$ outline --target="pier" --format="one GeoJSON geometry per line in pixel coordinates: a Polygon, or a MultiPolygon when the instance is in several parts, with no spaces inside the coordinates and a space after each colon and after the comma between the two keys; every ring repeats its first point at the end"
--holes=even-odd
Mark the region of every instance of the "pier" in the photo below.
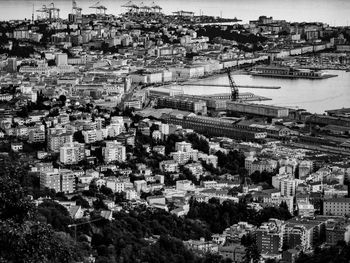
{"type": "MultiPolygon", "coordinates": [[[[220,93],[218,94],[198,95],[193,95],[185,94],[178,96],[180,97],[193,98],[200,99],[219,100],[231,100],[231,93],[220,93]]],[[[238,99],[241,101],[251,101],[249,102],[256,101],[264,101],[271,100],[271,98],[269,98],[253,94],[254,93],[247,92],[243,92],[245,93],[239,93],[239,95],[238,99]]]]}
{"type": "MultiPolygon", "coordinates": [[[[226,85],[210,84],[203,84],[185,83],[181,83],[178,85],[183,86],[192,86],[203,87],[201,86],[208,87],[225,87],[230,88],[230,85],[226,85]]],[[[264,86],[246,85],[237,85],[238,88],[242,88],[257,89],[279,89],[282,87],[278,86],[264,86]]]]}

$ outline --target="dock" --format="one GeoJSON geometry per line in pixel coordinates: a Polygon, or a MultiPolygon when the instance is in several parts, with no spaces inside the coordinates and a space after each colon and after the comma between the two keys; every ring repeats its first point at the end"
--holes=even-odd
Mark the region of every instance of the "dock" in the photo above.
{"type": "MultiPolygon", "coordinates": [[[[238,98],[239,100],[248,102],[248,101],[252,102],[253,101],[264,101],[271,100],[271,98],[269,98],[253,94],[254,93],[247,92],[243,92],[245,93],[239,93],[239,97],[238,98]]],[[[229,93],[221,93],[219,94],[201,95],[192,95],[194,97],[200,98],[200,97],[212,99],[217,100],[231,100],[231,94],[229,93]]],[[[187,95],[190,96],[192,96],[191,95],[187,95]]]]}
{"type": "MultiPolygon", "coordinates": [[[[185,83],[179,83],[180,86],[189,86],[206,87],[225,87],[230,88],[230,85],[226,85],[210,84],[203,84],[185,83]]],[[[282,87],[278,86],[264,86],[246,85],[237,85],[238,88],[258,89],[279,89],[282,87]]]]}

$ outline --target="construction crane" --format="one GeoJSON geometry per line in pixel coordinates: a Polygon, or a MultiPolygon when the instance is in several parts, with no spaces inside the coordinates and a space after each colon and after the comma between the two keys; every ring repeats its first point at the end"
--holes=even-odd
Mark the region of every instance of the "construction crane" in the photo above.
{"type": "Polygon", "coordinates": [[[105,15],[106,13],[107,8],[99,3],[101,2],[99,0],[98,2],[94,4],[95,5],[89,7],[89,8],[96,9],[96,14],[101,15],[105,15]]]}
{"type": "Polygon", "coordinates": [[[233,79],[232,75],[231,74],[231,68],[227,68],[227,73],[229,81],[229,83],[231,91],[231,100],[233,101],[237,101],[239,98],[239,92],[238,87],[234,80],[233,79]]]}

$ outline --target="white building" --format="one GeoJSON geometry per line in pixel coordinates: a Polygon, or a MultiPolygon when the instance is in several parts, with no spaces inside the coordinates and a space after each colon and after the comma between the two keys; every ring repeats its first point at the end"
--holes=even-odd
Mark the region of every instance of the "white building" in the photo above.
{"type": "Polygon", "coordinates": [[[87,131],[82,131],[82,135],[83,133],[85,144],[86,142],[88,144],[93,143],[97,141],[97,135],[96,130],[89,130],[87,131]]]}
{"type": "Polygon", "coordinates": [[[59,152],[61,147],[66,143],[70,143],[73,142],[73,135],[70,133],[60,133],[58,134],[50,134],[48,137],[48,149],[51,151],[55,152],[59,152]]]}
{"type": "Polygon", "coordinates": [[[167,160],[163,161],[159,163],[159,167],[162,172],[177,172],[179,169],[179,165],[176,161],[172,160],[167,160]]]}
{"type": "Polygon", "coordinates": [[[110,178],[109,177],[106,181],[106,187],[110,188],[114,193],[116,192],[121,193],[119,192],[124,192],[125,188],[125,183],[121,181],[114,177],[110,178]]]}
{"type": "Polygon", "coordinates": [[[189,191],[194,190],[195,187],[193,183],[189,180],[179,180],[177,181],[176,182],[176,190],[181,191],[189,191]]]}
{"type": "Polygon", "coordinates": [[[107,141],[106,143],[106,147],[103,148],[103,153],[104,159],[106,163],[109,163],[114,161],[123,162],[126,160],[126,148],[120,143],[116,141],[107,141]]]}
{"type": "Polygon", "coordinates": [[[55,58],[56,66],[64,66],[68,65],[68,57],[66,53],[59,53],[61,54],[56,54],[55,58]]]}
{"type": "Polygon", "coordinates": [[[140,193],[142,190],[143,192],[147,191],[147,182],[144,180],[138,180],[134,181],[134,186],[137,193],[140,193]]]}
{"type": "Polygon", "coordinates": [[[175,151],[179,151],[186,152],[192,151],[192,147],[191,143],[186,142],[182,141],[184,142],[176,142],[175,145],[175,151]]]}
{"type": "Polygon", "coordinates": [[[260,160],[255,157],[251,156],[250,156],[245,159],[245,167],[248,171],[249,176],[250,175],[256,171],[262,172],[264,171],[269,172],[273,172],[277,167],[278,162],[274,160],[268,159],[262,159],[260,160]]]}
{"type": "Polygon", "coordinates": [[[296,190],[296,182],[297,184],[296,180],[292,179],[284,179],[282,180],[281,181],[280,187],[281,195],[284,196],[295,196],[296,190]]]}
{"type": "Polygon", "coordinates": [[[65,143],[60,149],[60,162],[64,164],[75,164],[83,160],[85,156],[85,149],[84,144],[76,142],[72,142],[70,143],[65,143]]]}
{"type": "Polygon", "coordinates": [[[55,169],[52,171],[44,171],[40,173],[40,188],[46,188],[53,189],[57,192],[72,193],[75,191],[75,177],[74,173],[70,170],[65,169],[57,170],[59,169],[55,169]]]}

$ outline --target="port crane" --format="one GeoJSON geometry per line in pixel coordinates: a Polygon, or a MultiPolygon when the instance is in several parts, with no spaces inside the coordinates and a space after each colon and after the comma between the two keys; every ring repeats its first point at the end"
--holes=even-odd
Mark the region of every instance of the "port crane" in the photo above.
{"type": "Polygon", "coordinates": [[[150,7],[144,4],[144,2],[141,2],[139,6],[140,12],[141,13],[146,14],[144,13],[149,13],[151,9],[150,7]]]}
{"type": "Polygon", "coordinates": [[[99,15],[105,15],[106,13],[107,8],[99,3],[101,2],[99,0],[98,2],[94,4],[95,5],[89,7],[89,8],[96,9],[96,14],[99,15]]]}
{"type": "Polygon", "coordinates": [[[47,19],[48,17],[48,9],[46,5],[43,5],[41,9],[36,10],[36,12],[41,13],[43,13],[37,17],[39,18],[42,19],[47,19]]]}
{"type": "Polygon", "coordinates": [[[233,101],[237,101],[239,98],[239,92],[238,87],[233,78],[231,74],[231,68],[227,68],[227,73],[229,81],[229,83],[231,91],[231,100],[233,101]]]}
{"type": "Polygon", "coordinates": [[[139,7],[131,1],[127,2],[126,4],[122,5],[122,7],[127,8],[128,12],[133,13],[137,13],[139,11],[139,7]]]}
{"type": "MultiPolygon", "coordinates": [[[[239,98],[239,93],[238,86],[235,82],[232,76],[231,72],[232,68],[229,67],[226,69],[229,81],[229,85],[231,90],[231,100],[233,101],[237,101],[239,98]]],[[[239,68],[239,61],[241,53],[240,49],[238,52],[237,59],[236,64],[237,62],[237,68],[239,68]]]]}
{"type": "Polygon", "coordinates": [[[78,16],[81,16],[82,12],[82,8],[77,6],[77,4],[75,0],[73,0],[72,3],[72,13],[78,16]]]}
{"type": "Polygon", "coordinates": [[[45,5],[43,5],[41,9],[37,10],[36,11],[43,14],[39,17],[42,19],[54,20],[59,19],[59,15],[60,9],[55,7],[54,3],[51,3],[48,7],[45,5]]]}
{"type": "Polygon", "coordinates": [[[154,2],[152,2],[151,7],[154,13],[160,13],[162,9],[162,7],[161,7],[154,2]]]}

